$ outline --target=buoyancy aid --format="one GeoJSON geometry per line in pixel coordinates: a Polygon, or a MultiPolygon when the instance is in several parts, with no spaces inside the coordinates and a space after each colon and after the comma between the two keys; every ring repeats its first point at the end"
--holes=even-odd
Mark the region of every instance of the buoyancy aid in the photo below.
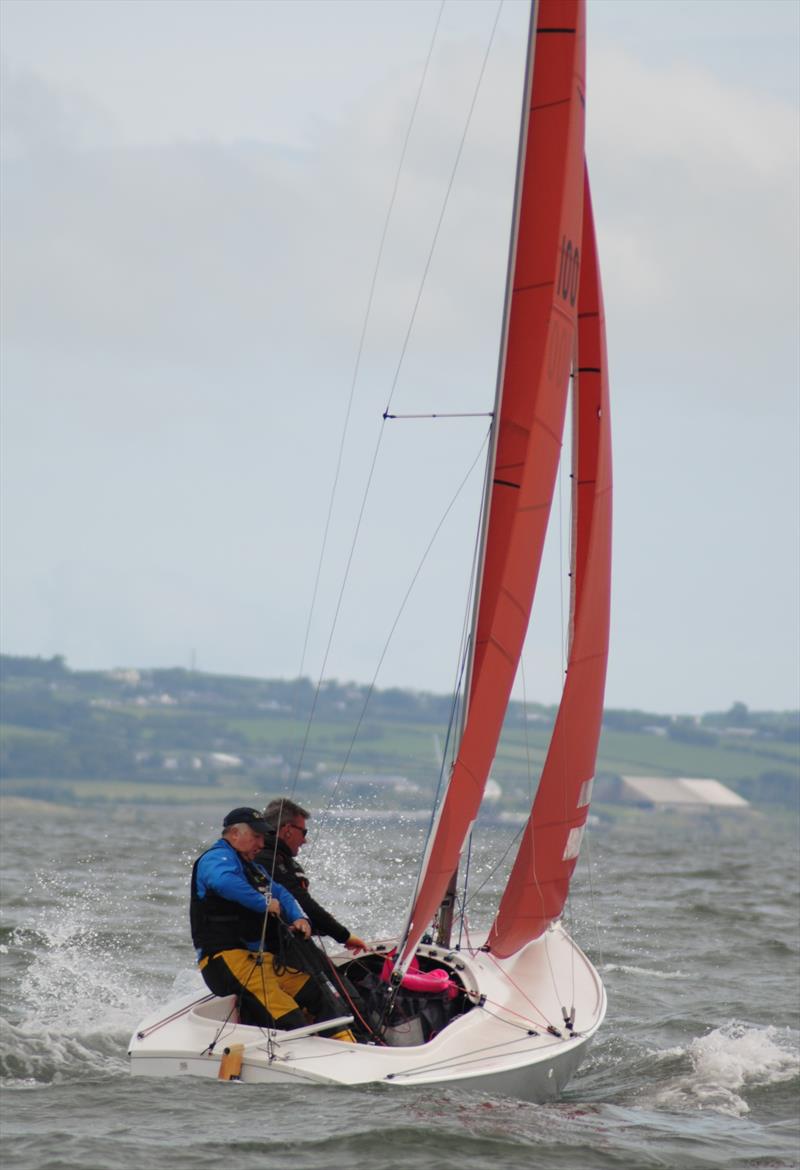
{"type": "MultiPolygon", "coordinates": [[[[229,899],[225,899],[209,888],[201,899],[198,890],[197,875],[198,865],[210,849],[195,861],[192,872],[190,907],[190,921],[193,944],[199,952],[198,958],[203,958],[223,951],[245,947],[260,938],[263,926],[263,915],[229,899]]],[[[269,884],[267,877],[260,868],[240,856],[239,860],[246,880],[259,893],[266,894],[269,884]]]]}
{"type": "Polygon", "coordinates": [[[265,837],[265,848],[256,856],[259,863],[273,879],[279,882],[296,895],[298,890],[308,890],[309,882],[302,865],[297,856],[293,855],[287,845],[278,836],[273,829],[265,837]]]}

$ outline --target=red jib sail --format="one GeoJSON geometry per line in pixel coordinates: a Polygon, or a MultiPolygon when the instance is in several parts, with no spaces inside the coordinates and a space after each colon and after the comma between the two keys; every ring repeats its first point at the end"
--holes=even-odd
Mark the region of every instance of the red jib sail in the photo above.
{"type": "Polygon", "coordinates": [[[611,560],[611,452],[606,350],[601,286],[587,173],[585,191],[578,314],[578,361],[575,396],[572,634],[565,687],[532,812],[488,941],[491,952],[507,957],[538,936],[561,914],[577,859],[588,810],[601,725],[608,648],[611,560]]]}
{"type": "Polygon", "coordinates": [[[449,784],[437,818],[408,923],[399,966],[404,966],[437,910],[457,863],[469,828],[477,813],[502,727],[527,628],[541,558],[562,441],[568,380],[575,339],[583,197],[585,13],[583,0],[540,0],[535,33],[535,58],[521,158],[522,184],[510,299],[494,477],[490,495],[485,559],[476,626],[476,648],[467,718],[449,784]]]}

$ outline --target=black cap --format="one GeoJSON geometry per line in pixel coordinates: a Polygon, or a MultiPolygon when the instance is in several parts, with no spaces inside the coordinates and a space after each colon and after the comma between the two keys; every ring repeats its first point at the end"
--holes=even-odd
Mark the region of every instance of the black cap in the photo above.
{"type": "Polygon", "coordinates": [[[248,807],[239,807],[228,813],[223,820],[223,829],[238,824],[247,824],[254,832],[265,835],[269,830],[261,811],[248,807]]]}

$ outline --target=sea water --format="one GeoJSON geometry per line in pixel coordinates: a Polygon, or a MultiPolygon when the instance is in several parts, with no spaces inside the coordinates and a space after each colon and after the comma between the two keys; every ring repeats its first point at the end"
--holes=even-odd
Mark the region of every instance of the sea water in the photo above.
{"type": "MultiPolygon", "coordinates": [[[[559,1102],[542,1106],[457,1089],[264,1087],[196,1079],[131,1078],[125,1051],[138,1019],[196,983],[186,919],[190,861],[214,836],[224,806],[207,810],[101,805],[76,809],[11,801],[3,825],[0,1047],[4,1165],[17,1170],[125,1170],[129,1168],[332,1170],[359,1165],[374,1170],[425,1168],[594,1168],[797,1167],[800,1163],[797,1116],[800,1061],[797,822],[794,817],[754,813],[696,818],[641,813],[594,823],[584,843],[566,923],[600,970],[608,991],[609,1015],[586,1060],[559,1102]]],[[[359,936],[386,936],[397,930],[413,884],[424,824],[378,816],[362,819],[313,818],[304,856],[316,896],[359,936]]],[[[488,926],[518,828],[496,825],[477,833],[470,859],[469,921],[473,932],[488,926]]]]}

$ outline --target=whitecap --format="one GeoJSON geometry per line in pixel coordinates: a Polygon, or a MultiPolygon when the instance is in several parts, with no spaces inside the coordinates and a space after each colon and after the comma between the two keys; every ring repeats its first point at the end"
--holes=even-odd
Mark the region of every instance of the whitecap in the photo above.
{"type": "Polygon", "coordinates": [[[0,1083],[4,1088],[27,1089],[46,1084],[72,1080],[81,1075],[119,1075],[125,1071],[125,1049],[120,1036],[100,1028],[91,1033],[87,1028],[83,1033],[69,1032],[54,1026],[42,1027],[35,1031],[24,1025],[17,1025],[0,1018],[0,1083]]]}
{"type": "Polygon", "coordinates": [[[750,1111],[745,1095],[754,1089],[794,1079],[800,1072],[800,1046],[798,1033],[789,1027],[758,1026],[736,1021],[730,1021],[724,1025],[694,1039],[684,1048],[676,1048],[661,1056],[682,1056],[688,1058],[690,1070],[659,1089],[657,1096],[658,1106],[672,1109],[707,1109],[734,1116],[742,1116],[750,1111]]]}
{"type": "Polygon", "coordinates": [[[163,980],[154,972],[140,970],[139,941],[126,896],[119,889],[105,890],[102,884],[84,880],[80,890],[64,894],[62,874],[41,874],[41,885],[52,899],[30,916],[25,926],[16,927],[11,936],[11,953],[23,960],[23,969],[16,977],[16,1020],[28,1038],[57,1033],[78,1038],[112,1035],[127,1037],[138,1019],[163,998],[163,980]]]}
{"type": "Polygon", "coordinates": [[[690,977],[689,975],[680,971],[671,971],[667,972],[641,968],[636,966],[621,964],[608,963],[604,965],[602,969],[604,973],[609,973],[617,971],[625,974],[639,976],[639,975],[664,980],[677,980],[686,979],[690,977]]]}

